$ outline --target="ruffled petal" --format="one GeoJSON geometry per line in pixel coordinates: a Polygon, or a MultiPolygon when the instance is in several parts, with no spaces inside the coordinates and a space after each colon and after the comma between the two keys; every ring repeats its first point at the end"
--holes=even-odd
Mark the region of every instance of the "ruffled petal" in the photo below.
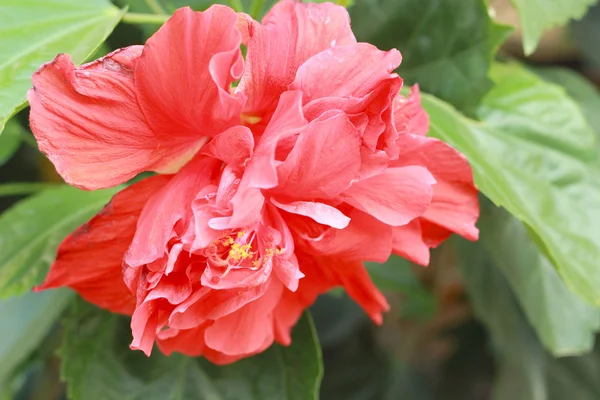
{"type": "Polygon", "coordinates": [[[206,345],[214,350],[225,354],[234,356],[242,354],[249,355],[263,351],[272,344],[274,337],[272,318],[272,313],[281,296],[283,288],[282,284],[276,280],[272,280],[266,293],[256,300],[247,304],[237,311],[217,319],[206,331],[205,336],[206,345]]]}
{"type": "Polygon", "coordinates": [[[147,41],[135,71],[135,84],[140,104],[149,123],[158,134],[176,143],[186,144],[196,151],[203,136],[213,136],[240,122],[239,116],[244,102],[243,96],[236,96],[230,93],[230,84],[240,77],[243,69],[243,61],[240,50],[242,35],[236,27],[238,15],[228,7],[216,5],[203,12],[194,12],[188,7],[177,10],[171,18],[147,41]]]}
{"type": "Polygon", "coordinates": [[[436,181],[426,168],[418,166],[407,166],[403,167],[389,168],[382,173],[355,183],[343,194],[348,203],[370,214],[381,221],[392,226],[401,226],[422,215],[429,208],[433,191],[432,186],[436,181]]]}
{"type": "Polygon", "coordinates": [[[176,225],[181,222],[180,226],[184,226],[192,217],[192,204],[198,193],[206,186],[211,184],[219,171],[220,161],[213,158],[201,156],[191,161],[166,185],[154,194],[145,205],[138,222],[134,239],[125,256],[125,263],[132,267],[148,264],[160,258],[166,253],[169,240],[176,235],[183,236],[185,232],[173,232],[176,225]]]}
{"type": "Polygon", "coordinates": [[[299,67],[295,80],[290,86],[290,90],[301,90],[304,94],[304,102],[308,103],[313,100],[326,97],[355,98],[362,98],[371,92],[384,81],[393,78],[397,78],[397,75],[391,73],[400,65],[402,57],[396,49],[385,52],[378,49],[374,46],[366,43],[359,43],[348,46],[338,46],[330,48],[314,56],[299,67]]]}
{"type": "Polygon", "coordinates": [[[63,241],[58,250],[57,258],[43,284],[35,288],[36,291],[52,288],[67,286],[78,292],[85,300],[116,313],[131,314],[135,308],[136,300],[123,281],[122,266],[123,257],[133,237],[137,221],[144,205],[150,196],[169,181],[170,176],[155,176],[143,180],[128,187],[114,196],[110,203],[91,220],[70,235],[63,241]]]}
{"type": "Polygon", "coordinates": [[[313,121],[299,136],[292,150],[283,164],[278,167],[278,174],[279,186],[273,189],[274,193],[285,195],[298,199],[331,198],[336,196],[349,187],[351,182],[356,176],[360,167],[360,140],[359,133],[345,114],[334,114],[328,113],[313,121]]]}
{"type": "Polygon", "coordinates": [[[242,167],[251,156],[254,148],[254,139],[251,130],[244,126],[235,126],[220,134],[213,138],[202,150],[202,154],[210,156],[222,160],[226,165],[238,168],[242,167]]]}
{"type": "Polygon", "coordinates": [[[393,106],[394,124],[399,134],[412,134],[421,136],[425,136],[429,129],[429,119],[428,115],[421,105],[420,93],[418,85],[413,85],[410,94],[406,99],[403,95],[399,95],[394,99],[393,106]]]}
{"type": "Polygon", "coordinates": [[[467,160],[463,155],[445,143],[437,139],[406,134],[398,137],[398,146],[401,150],[399,160],[392,162],[393,166],[424,166],[431,173],[437,182],[433,187],[433,195],[431,204],[421,218],[428,224],[422,224],[424,238],[431,246],[435,246],[445,239],[444,234],[440,230],[446,230],[446,238],[452,231],[470,240],[478,240],[478,230],[475,225],[479,214],[478,192],[473,182],[472,172],[467,160]],[[431,224],[439,226],[435,229],[431,224]],[[431,240],[427,238],[431,235],[431,240]]]}
{"type": "Polygon", "coordinates": [[[315,4],[291,0],[284,0],[277,3],[265,17],[262,25],[249,18],[245,19],[246,27],[241,29],[248,34],[247,66],[238,89],[249,97],[244,111],[250,114],[262,116],[272,111],[281,93],[285,91],[290,83],[294,80],[298,67],[311,57],[324,50],[337,45],[345,45],[357,43],[350,28],[349,16],[345,8],[331,3],[315,4]]]}
{"type": "Polygon", "coordinates": [[[54,164],[58,172],[69,184],[90,190],[118,185],[132,178],[142,171],[162,169],[166,164],[180,157],[186,150],[166,142],[161,142],[147,122],[137,102],[135,93],[133,72],[141,50],[141,46],[134,46],[116,51],[92,63],[76,68],[68,55],[58,55],[55,60],[41,67],[32,77],[33,87],[27,95],[31,106],[30,125],[41,149],[54,164]]]}

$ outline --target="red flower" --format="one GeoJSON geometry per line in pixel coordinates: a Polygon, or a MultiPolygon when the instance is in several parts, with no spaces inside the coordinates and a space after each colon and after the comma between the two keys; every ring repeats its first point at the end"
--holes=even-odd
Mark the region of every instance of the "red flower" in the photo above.
{"type": "Polygon", "coordinates": [[[122,190],[96,217],[63,241],[46,281],[38,290],[67,285],[91,302],[115,312],[132,314],[133,347],[149,354],[155,341],[166,355],[174,351],[203,356],[220,365],[263,351],[275,341],[288,346],[293,325],[319,294],[341,285],[378,324],[388,305],[368,276],[363,261],[385,262],[392,251],[426,266],[430,250],[454,232],[476,240],[477,196],[467,162],[459,153],[436,139],[427,138],[428,122],[415,87],[407,100],[398,94],[402,81],[394,71],[402,59],[396,50],[384,52],[353,38],[346,9],[327,3],[318,5],[286,0],[277,3],[261,24],[220,5],[201,13],[181,8],[143,47],[129,47],[78,69],[62,54],[35,74],[30,95],[32,128],[42,148],[67,182],[88,189],[118,185],[145,169],[177,174],[152,176],[122,190]],[[248,48],[244,73],[239,47],[243,40],[248,48]],[[234,80],[242,78],[234,93],[230,88],[234,80]]]}

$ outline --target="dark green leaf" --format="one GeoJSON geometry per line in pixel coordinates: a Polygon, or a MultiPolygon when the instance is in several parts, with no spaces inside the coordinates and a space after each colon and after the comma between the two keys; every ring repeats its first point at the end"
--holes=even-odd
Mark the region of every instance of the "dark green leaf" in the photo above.
{"type": "Polygon", "coordinates": [[[596,346],[595,352],[584,356],[556,359],[544,350],[522,312],[502,272],[495,267],[493,262],[481,246],[463,241],[460,246],[464,257],[461,264],[465,284],[476,313],[489,330],[496,356],[497,372],[492,396],[494,400],[529,400],[533,399],[556,400],[573,399],[590,400],[600,398],[600,386],[597,377],[600,372],[600,347],[596,346]]]}
{"type": "Polygon", "coordinates": [[[434,316],[436,309],[436,300],[434,295],[424,287],[417,277],[413,272],[414,265],[405,259],[394,255],[384,264],[370,263],[366,263],[367,270],[373,281],[379,289],[386,292],[403,294],[401,316],[407,318],[422,318],[434,316]]]}
{"type": "Polygon", "coordinates": [[[0,26],[2,30],[0,37],[0,53],[2,57],[0,64],[0,133],[9,117],[25,105],[27,91],[31,86],[30,77],[43,63],[51,60],[59,53],[70,53],[75,63],[81,63],[101,44],[121,18],[121,11],[106,0],[48,0],[41,2],[37,0],[3,0],[0,6],[0,26]]]}
{"type": "Polygon", "coordinates": [[[24,293],[40,282],[46,274],[49,266],[53,262],[58,244],[72,231],[90,218],[109,201],[111,197],[118,189],[114,189],[91,192],[85,192],[65,185],[59,188],[47,190],[18,203],[0,216],[0,296],[5,297],[24,293]]]}
{"type": "Polygon", "coordinates": [[[543,33],[546,29],[560,25],[564,25],[571,19],[578,19],[584,16],[588,8],[598,0],[511,0],[518,12],[520,23],[523,33],[523,46],[525,54],[529,55],[534,52],[543,33]]]}
{"type": "Polygon", "coordinates": [[[353,29],[359,40],[372,43],[383,49],[399,48],[404,58],[398,71],[408,84],[419,83],[422,89],[447,101],[462,109],[470,109],[475,106],[491,86],[488,76],[488,68],[499,46],[510,32],[509,28],[496,24],[490,19],[485,2],[478,0],[357,0],[351,11],[353,29]]]}
{"type": "Polygon", "coordinates": [[[2,328],[0,332],[0,374],[0,387],[7,383],[12,373],[29,355],[37,347],[56,321],[69,301],[73,298],[72,293],[67,290],[54,290],[41,293],[27,293],[19,297],[14,297],[0,302],[0,321],[2,321],[2,328]]]}
{"type": "Polygon", "coordinates": [[[503,274],[530,322],[544,346],[556,356],[573,355],[588,352],[593,348],[595,333],[600,327],[600,310],[586,303],[567,288],[546,256],[540,252],[530,238],[526,229],[519,221],[513,218],[501,209],[492,206],[482,207],[482,214],[478,224],[481,231],[480,241],[495,265],[503,274]]]}
{"type": "Polygon", "coordinates": [[[118,340],[117,333],[127,330],[128,320],[80,303],[67,323],[64,340],[60,353],[63,361],[62,374],[68,385],[68,394],[71,399],[134,400],[185,400],[189,399],[234,400],[246,399],[267,400],[292,400],[317,399],[322,372],[320,351],[310,316],[305,314],[294,329],[292,346],[285,348],[276,344],[263,353],[227,366],[215,366],[205,361],[178,355],[166,357],[156,352],[149,358],[129,350],[125,342],[118,340]],[[132,357],[137,359],[137,363],[133,364],[132,357]]]}
{"type": "Polygon", "coordinates": [[[21,143],[21,136],[23,129],[16,120],[10,120],[7,124],[3,134],[0,135],[0,166],[10,159],[14,153],[19,147],[21,143]]]}
{"type": "Polygon", "coordinates": [[[591,303],[600,304],[600,269],[597,264],[600,257],[600,192],[594,134],[577,106],[560,87],[546,82],[519,66],[513,65],[495,65],[492,74],[497,86],[485,98],[478,112],[484,123],[467,119],[445,104],[430,96],[424,96],[423,103],[431,118],[431,134],[451,144],[468,158],[472,166],[476,183],[481,191],[496,204],[502,206],[529,227],[546,250],[562,278],[572,290],[591,303]]]}

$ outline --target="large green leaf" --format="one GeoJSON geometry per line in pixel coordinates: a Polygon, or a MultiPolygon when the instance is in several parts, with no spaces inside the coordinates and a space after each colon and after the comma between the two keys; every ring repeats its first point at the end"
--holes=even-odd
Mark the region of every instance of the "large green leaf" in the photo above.
{"type": "Polygon", "coordinates": [[[57,247],[64,237],[95,214],[111,197],[119,189],[114,189],[91,192],[87,192],[66,186],[60,188],[47,190],[18,203],[0,216],[0,296],[4,297],[21,294],[40,283],[54,259],[57,247]]]}
{"type": "Polygon", "coordinates": [[[525,54],[529,55],[534,52],[543,33],[547,29],[556,26],[565,24],[571,19],[578,19],[584,16],[588,8],[597,2],[597,0],[510,0],[517,10],[523,33],[523,46],[525,54]]]}
{"type": "Polygon", "coordinates": [[[600,397],[600,386],[597,377],[600,372],[600,347],[596,345],[596,351],[585,356],[556,359],[544,350],[522,312],[502,272],[496,268],[488,253],[479,245],[462,241],[460,246],[464,257],[460,264],[468,293],[476,313],[486,326],[490,333],[496,357],[497,370],[492,399],[497,400],[534,400],[595,399],[600,397]]]}
{"type": "Polygon", "coordinates": [[[419,83],[422,89],[447,101],[462,109],[469,109],[476,105],[491,86],[488,76],[488,69],[498,47],[503,42],[510,30],[506,27],[494,23],[489,17],[486,5],[480,0],[357,0],[351,11],[353,29],[359,40],[370,42],[384,49],[398,48],[404,57],[398,72],[407,83],[419,83]]]}
{"type": "Polygon", "coordinates": [[[0,374],[0,388],[7,383],[13,372],[37,347],[61,314],[64,308],[73,296],[68,290],[53,290],[40,293],[27,293],[19,297],[14,297],[7,300],[0,301],[0,321],[2,321],[2,328],[0,332],[0,374]]]}
{"type": "Polygon", "coordinates": [[[10,159],[21,143],[21,136],[23,129],[16,120],[10,120],[7,124],[4,133],[0,137],[0,166],[10,159]]]}
{"type": "Polygon", "coordinates": [[[588,352],[593,348],[595,333],[600,327],[600,310],[586,303],[568,289],[547,257],[539,251],[535,244],[530,238],[526,229],[521,222],[511,217],[504,210],[491,206],[482,207],[482,214],[478,224],[481,231],[480,241],[495,265],[504,275],[527,317],[544,346],[556,356],[573,355],[588,352]]]}
{"type": "Polygon", "coordinates": [[[208,400],[304,400],[317,399],[322,372],[321,354],[310,316],[305,314],[294,329],[292,346],[286,348],[276,344],[263,353],[227,366],[215,366],[205,361],[178,355],[166,357],[156,351],[149,359],[142,354],[129,350],[122,338],[129,339],[128,320],[78,302],[77,308],[67,321],[64,340],[60,352],[62,359],[62,375],[68,386],[68,393],[70,399],[133,400],[185,400],[189,399],[208,400]]]}
{"type": "Polygon", "coordinates": [[[424,96],[423,103],[431,118],[431,134],[453,145],[468,158],[472,166],[476,183],[481,191],[497,205],[501,205],[530,228],[557,268],[560,275],[570,288],[590,302],[600,305],[600,269],[597,264],[600,257],[600,182],[598,178],[597,157],[594,145],[594,134],[575,103],[567,96],[562,88],[546,82],[517,65],[495,65],[492,74],[497,86],[486,97],[478,113],[484,123],[467,119],[442,102],[430,96],[424,96]]]}
{"type": "MultiPolygon", "coordinates": [[[[558,67],[549,67],[545,68],[536,68],[532,70],[540,75],[543,79],[560,85],[564,87],[570,97],[578,103],[587,121],[596,132],[597,136],[600,136],[600,107],[600,93],[592,82],[572,70],[558,67]]],[[[600,139],[596,144],[600,146],[600,139]]]]}
{"type": "Polygon", "coordinates": [[[75,63],[81,63],[101,44],[121,18],[122,12],[106,0],[3,0],[0,4],[0,53],[2,57],[0,61],[0,133],[10,116],[25,105],[27,91],[31,86],[30,77],[43,63],[51,60],[59,53],[70,53],[75,63]]]}

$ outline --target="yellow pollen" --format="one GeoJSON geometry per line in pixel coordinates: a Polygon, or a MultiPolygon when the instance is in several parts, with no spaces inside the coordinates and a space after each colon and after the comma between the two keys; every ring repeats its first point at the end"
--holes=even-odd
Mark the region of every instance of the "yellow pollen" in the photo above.
{"type": "Polygon", "coordinates": [[[262,119],[261,117],[250,115],[242,114],[241,116],[241,120],[242,122],[247,124],[252,125],[259,123],[262,119]]]}
{"type": "Polygon", "coordinates": [[[229,253],[229,257],[236,261],[238,261],[251,257],[254,253],[250,251],[251,247],[251,244],[241,245],[238,243],[233,243],[231,246],[229,253]]]}
{"type": "Polygon", "coordinates": [[[237,234],[237,238],[241,238],[246,235],[246,232],[244,231],[239,231],[237,234]]]}

